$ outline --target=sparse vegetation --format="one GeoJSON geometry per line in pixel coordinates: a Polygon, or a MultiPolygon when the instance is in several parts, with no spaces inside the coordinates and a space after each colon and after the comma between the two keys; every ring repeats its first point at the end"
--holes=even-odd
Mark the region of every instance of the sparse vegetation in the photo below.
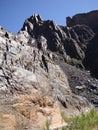
{"type": "MultiPolygon", "coordinates": [[[[93,108],[90,112],[85,114],[83,112],[81,115],[69,118],[63,116],[64,121],[68,123],[68,126],[66,128],[58,129],[59,130],[98,130],[98,112],[94,109],[93,108]]],[[[48,129],[45,130],[50,130],[48,126],[48,129]]]]}
{"type": "Polygon", "coordinates": [[[48,120],[46,120],[46,125],[44,129],[45,130],[50,130],[50,124],[48,120]]]}
{"type": "Polygon", "coordinates": [[[66,130],[98,130],[98,112],[94,109],[93,109],[88,113],[86,114],[82,113],[81,115],[74,117],[69,120],[68,119],[68,124],[69,124],[66,130]]]}

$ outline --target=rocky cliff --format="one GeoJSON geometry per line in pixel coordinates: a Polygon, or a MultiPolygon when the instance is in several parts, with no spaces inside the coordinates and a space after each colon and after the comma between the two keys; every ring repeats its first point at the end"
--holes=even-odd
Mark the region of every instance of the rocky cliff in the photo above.
{"type": "MultiPolygon", "coordinates": [[[[25,21],[23,26],[20,31],[16,34],[11,33],[4,29],[5,28],[0,27],[0,129],[5,130],[26,130],[24,129],[31,130],[44,128],[47,121],[50,123],[50,128],[52,129],[68,125],[62,119],[61,113],[65,113],[66,116],[70,116],[74,114],[78,114],[83,111],[89,111],[93,105],[97,107],[98,105],[98,80],[90,75],[92,74],[97,77],[97,72],[95,74],[92,68],[97,67],[97,63],[90,66],[90,60],[92,59],[92,63],[98,59],[93,60],[92,58],[89,53],[95,55],[94,51],[89,47],[92,45],[97,46],[95,43],[97,33],[92,26],[95,25],[90,18],[88,22],[92,22],[91,28],[87,23],[76,23],[72,24],[69,20],[67,21],[68,25],[66,26],[59,26],[53,21],[48,20],[44,22],[39,15],[33,15],[25,21]]],[[[98,13],[96,10],[96,16],[98,13]]],[[[90,14],[94,14],[91,11],[90,14]]],[[[97,30],[97,23],[96,25],[96,30],[97,30]]],[[[88,13],[84,15],[88,15],[88,13]]]]}
{"type": "Polygon", "coordinates": [[[98,40],[98,10],[94,10],[96,11],[92,11],[87,13],[82,14],[78,14],[72,17],[73,18],[67,17],[66,22],[67,20],[67,26],[71,27],[70,26],[82,25],[86,25],[92,29],[95,34],[94,38],[91,40],[87,46],[87,48],[85,54],[84,62],[86,69],[89,69],[91,71],[92,75],[98,78],[98,68],[97,70],[98,62],[97,58],[98,56],[98,48],[97,50],[98,46],[97,42],[98,40]]]}

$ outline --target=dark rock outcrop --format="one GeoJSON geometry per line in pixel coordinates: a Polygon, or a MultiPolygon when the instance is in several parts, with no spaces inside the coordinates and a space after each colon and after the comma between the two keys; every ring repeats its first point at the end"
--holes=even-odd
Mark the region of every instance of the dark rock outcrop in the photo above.
{"type": "Polygon", "coordinates": [[[87,44],[93,39],[94,35],[93,31],[87,26],[85,25],[78,25],[68,28],[70,27],[59,26],[53,21],[48,21],[50,20],[44,21],[43,22],[39,15],[33,15],[27,20],[25,22],[22,29],[20,30],[25,31],[27,31],[31,37],[31,42],[33,37],[33,39],[36,39],[36,46],[40,49],[42,49],[46,51],[49,50],[56,53],[60,54],[67,63],[74,65],[78,66],[76,67],[84,68],[84,66],[83,61],[85,57],[85,53],[87,48],[87,44]],[[40,42],[40,38],[44,40],[46,42],[40,42]],[[42,45],[43,44],[45,45],[42,45]]]}
{"type": "Polygon", "coordinates": [[[95,33],[97,31],[98,31],[96,27],[98,26],[98,10],[94,10],[96,11],[92,11],[87,13],[77,14],[72,17],[73,18],[67,17],[66,20],[67,26],[70,27],[80,24],[78,25],[86,25],[93,29],[95,33]]]}
{"type": "Polygon", "coordinates": [[[98,42],[97,44],[98,40],[98,10],[94,11],[92,11],[88,13],[80,14],[78,14],[72,17],[73,18],[67,17],[67,26],[72,27],[72,26],[81,25],[86,25],[92,29],[95,34],[95,36],[90,42],[87,46],[86,52],[85,53],[85,57],[84,61],[85,67],[91,71],[92,75],[98,78],[98,59],[97,61],[98,57],[98,42]]]}

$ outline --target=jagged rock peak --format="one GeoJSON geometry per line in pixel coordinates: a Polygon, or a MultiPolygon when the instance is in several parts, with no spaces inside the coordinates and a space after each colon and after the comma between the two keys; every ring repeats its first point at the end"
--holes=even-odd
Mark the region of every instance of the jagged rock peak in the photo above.
{"type": "MultiPolygon", "coordinates": [[[[30,31],[31,32],[32,29],[33,31],[35,27],[35,31],[37,27],[38,28],[44,25],[45,26],[49,26],[49,25],[53,27],[54,28],[56,28],[57,24],[52,20],[42,20],[41,16],[38,14],[33,14],[30,18],[26,19],[21,30],[24,31],[24,30],[30,33],[31,35],[30,31]]],[[[42,31],[43,31],[43,30],[41,27],[42,31]]],[[[40,30],[40,29],[39,28],[39,30],[40,30]]]]}
{"type": "Polygon", "coordinates": [[[26,19],[21,30],[24,31],[24,30],[30,33],[31,33],[31,32],[34,28],[34,24],[35,26],[40,24],[44,22],[43,21],[40,16],[39,14],[33,14],[30,18],[26,19]]]}
{"type": "Polygon", "coordinates": [[[32,23],[34,20],[36,24],[37,23],[41,21],[42,21],[42,19],[40,15],[38,14],[33,14],[29,19],[32,23]]]}
{"type": "Polygon", "coordinates": [[[74,64],[72,60],[74,57],[74,59],[79,61],[79,65],[77,66],[85,66],[80,62],[81,58],[83,60],[85,57],[85,51],[87,47],[86,47],[90,40],[91,41],[93,39],[94,35],[93,31],[87,26],[85,25],[76,25],[72,27],[58,26],[54,21],[50,20],[43,21],[39,15],[35,14],[31,16],[31,17],[26,20],[21,31],[24,31],[28,33],[30,37],[30,38],[28,41],[29,45],[32,45],[38,47],[39,49],[46,50],[47,52],[47,50],[58,53],[62,54],[64,59],[68,63],[74,64]],[[42,42],[42,37],[43,37],[45,42],[42,42]],[[44,46],[44,49],[43,48],[44,46]]]}

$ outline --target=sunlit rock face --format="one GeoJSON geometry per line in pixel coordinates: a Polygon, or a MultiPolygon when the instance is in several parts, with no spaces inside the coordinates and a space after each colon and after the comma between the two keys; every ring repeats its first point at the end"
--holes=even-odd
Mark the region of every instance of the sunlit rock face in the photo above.
{"type": "MultiPolygon", "coordinates": [[[[16,34],[11,33],[1,27],[0,28],[0,129],[5,130],[9,129],[10,130],[38,130],[45,127],[47,121],[48,121],[51,129],[62,127],[67,125],[67,123],[63,121],[61,113],[65,112],[66,116],[70,116],[78,114],[81,112],[86,112],[90,110],[92,106],[91,104],[98,105],[98,98],[97,94],[98,90],[97,88],[98,82],[96,78],[91,78],[90,72],[86,71],[88,68],[87,64],[88,56],[88,46],[91,44],[95,37],[95,33],[92,28],[87,25],[76,25],[68,27],[59,26],[53,21],[48,20],[44,22],[39,15],[33,15],[25,21],[23,26],[21,30],[16,34]]],[[[88,71],[91,71],[90,67],[88,71]]]]}

